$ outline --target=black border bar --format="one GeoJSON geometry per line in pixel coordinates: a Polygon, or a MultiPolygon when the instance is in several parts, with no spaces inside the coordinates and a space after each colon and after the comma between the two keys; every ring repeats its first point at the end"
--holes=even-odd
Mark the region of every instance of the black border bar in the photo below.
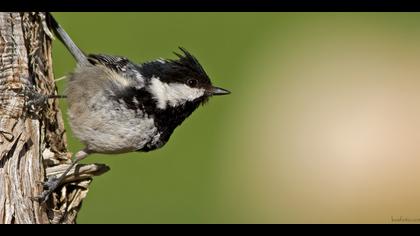
{"type": "Polygon", "coordinates": [[[363,1],[359,0],[311,0],[296,0],[292,1],[278,0],[4,0],[0,6],[1,11],[60,11],[64,12],[69,11],[139,11],[146,12],[150,11],[167,12],[173,11],[188,12],[234,12],[238,11],[253,12],[281,12],[290,11],[294,12],[319,11],[325,12],[332,11],[336,12],[371,11],[377,11],[382,12],[387,11],[420,11],[420,5],[414,1],[367,0],[363,1]]]}

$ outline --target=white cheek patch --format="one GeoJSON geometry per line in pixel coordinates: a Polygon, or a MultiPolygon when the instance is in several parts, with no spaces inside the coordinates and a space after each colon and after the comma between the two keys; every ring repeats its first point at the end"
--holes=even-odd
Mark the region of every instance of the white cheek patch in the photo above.
{"type": "Polygon", "coordinates": [[[165,109],[168,104],[173,107],[183,104],[188,101],[192,101],[204,95],[205,91],[203,88],[192,88],[184,84],[178,83],[165,83],[156,78],[151,78],[151,84],[149,88],[149,92],[153,95],[153,97],[157,103],[157,107],[161,109],[165,109]]]}

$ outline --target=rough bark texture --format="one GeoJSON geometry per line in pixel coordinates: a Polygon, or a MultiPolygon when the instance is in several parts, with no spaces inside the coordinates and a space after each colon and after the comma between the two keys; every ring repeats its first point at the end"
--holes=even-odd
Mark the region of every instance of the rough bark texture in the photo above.
{"type": "Polygon", "coordinates": [[[31,89],[41,94],[56,94],[51,57],[51,35],[47,27],[44,13],[0,13],[0,223],[75,223],[77,214],[80,209],[82,201],[86,196],[92,177],[106,172],[108,167],[100,164],[78,165],[68,174],[64,184],[52,195],[46,204],[40,204],[31,198],[40,195],[43,189],[42,183],[48,176],[57,175],[63,172],[70,162],[71,156],[67,149],[64,125],[58,105],[59,100],[51,99],[44,106],[31,110],[27,108],[28,97],[20,95],[26,90],[31,89]]]}

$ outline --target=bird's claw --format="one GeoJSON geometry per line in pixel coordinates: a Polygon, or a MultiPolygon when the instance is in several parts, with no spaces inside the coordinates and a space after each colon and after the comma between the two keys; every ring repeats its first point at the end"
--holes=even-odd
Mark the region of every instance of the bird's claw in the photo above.
{"type": "Polygon", "coordinates": [[[54,188],[56,188],[59,183],[58,179],[59,180],[56,176],[51,176],[53,177],[49,177],[47,181],[43,183],[44,190],[48,190],[54,188]]]}
{"type": "Polygon", "coordinates": [[[55,189],[59,186],[60,182],[60,179],[55,176],[49,177],[47,181],[43,183],[43,189],[44,189],[40,196],[30,198],[33,200],[37,201],[41,203],[45,203],[49,198],[49,197],[55,189]]]}
{"type": "Polygon", "coordinates": [[[24,97],[26,102],[25,104],[25,108],[30,112],[28,113],[32,113],[36,114],[39,111],[43,109],[47,104],[48,96],[39,93],[32,89],[31,89],[26,88],[17,95],[24,97]]]}

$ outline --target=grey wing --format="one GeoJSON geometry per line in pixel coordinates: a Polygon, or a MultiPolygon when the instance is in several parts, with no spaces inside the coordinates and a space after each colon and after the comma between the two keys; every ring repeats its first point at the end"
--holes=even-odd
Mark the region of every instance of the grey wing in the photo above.
{"type": "Polygon", "coordinates": [[[88,60],[91,64],[95,65],[99,64],[103,65],[108,68],[117,73],[131,82],[134,82],[135,86],[139,88],[144,86],[144,79],[141,74],[137,65],[124,57],[108,55],[100,54],[88,54],[88,60]]]}
{"type": "Polygon", "coordinates": [[[131,63],[127,58],[123,57],[115,56],[100,54],[92,54],[88,55],[88,61],[92,64],[94,65],[101,64],[117,72],[125,72],[130,63],[131,63]]]}

